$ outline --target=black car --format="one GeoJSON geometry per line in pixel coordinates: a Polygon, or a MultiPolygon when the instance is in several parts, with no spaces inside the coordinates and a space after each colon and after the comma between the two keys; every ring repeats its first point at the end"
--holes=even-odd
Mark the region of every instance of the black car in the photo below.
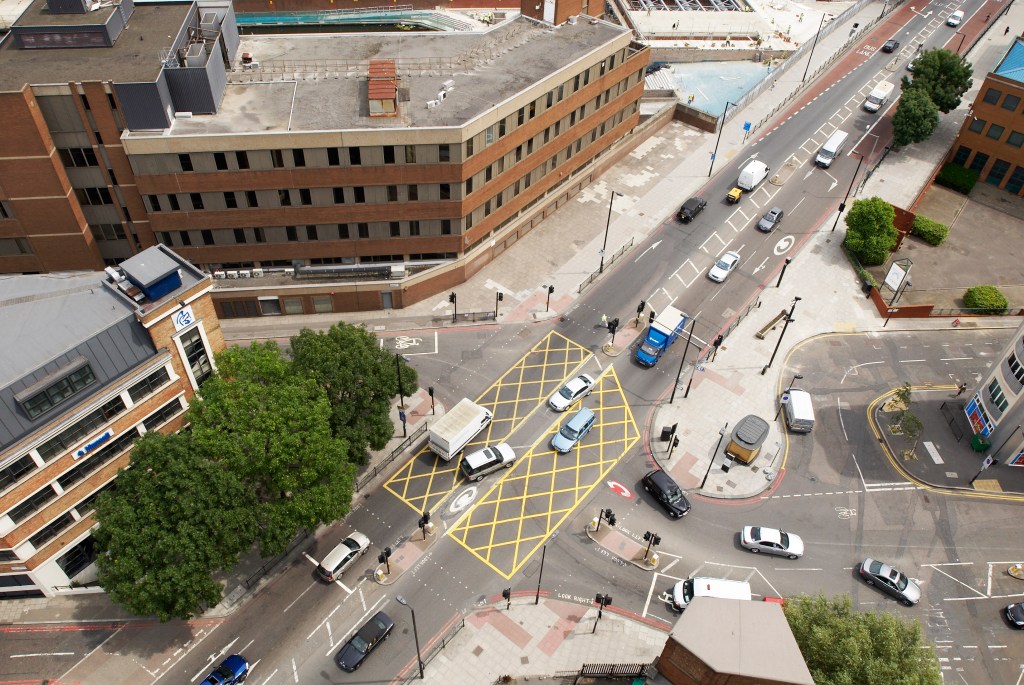
{"type": "Polygon", "coordinates": [[[652,74],[664,69],[671,71],[671,65],[667,62],[661,61],[657,61],[651,63],[646,67],[645,74],[648,75],[652,74]]]}
{"type": "Polygon", "coordinates": [[[1008,605],[1006,608],[1006,615],[1011,625],[1018,629],[1024,629],[1024,603],[1014,603],[1008,605]]]}
{"type": "Polygon", "coordinates": [[[683,223],[688,223],[696,217],[706,206],[706,201],[701,197],[693,197],[685,201],[678,212],[678,219],[683,223]]]}
{"type": "Polygon", "coordinates": [[[663,470],[655,470],[646,474],[642,480],[644,490],[652,494],[671,517],[680,518],[686,515],[690,509],[690,503],[674,480],[663,470]]]}
{"type": "Polygon", "coordinates": [[[378,612],[365,623],[350,639],[335,656],[335,662],[342,669],[348,672],[352,672],[358,669],[370,653],[381,643],[385,641],[394,627],[394,622],[385,612],[378,612]]]}
{"type": "Polygon", "coordinates": [[[883,44],[881,50],[886,53],[893,53],[899,48],[900,42],[894,39],[890,39],[883,44]]]}

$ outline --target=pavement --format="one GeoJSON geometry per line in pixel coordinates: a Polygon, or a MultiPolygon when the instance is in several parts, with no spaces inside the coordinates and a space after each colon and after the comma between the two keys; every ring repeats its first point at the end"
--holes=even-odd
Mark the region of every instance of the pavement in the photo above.
{"type": "MultiPolygon", "coordinates": [[[[795,372],[789,360],[803,342],[830,332],[857,332],[883,335],[888,331],[928,330],[957,334],[949,319],[892,319],[888,327],[859,289],[859,284],[841,250],[842,230],[830,231],[834,213],[806,240],[776,288],[777,273],[768,275],[746,317],[738,313],[723,325],[724,342],[712,359],[705,351],[698,365],[686,368],[673,403],[665,396],[646,421],[645,446],[682,485],[699,498],[744,498],[759,497],[784,477],[788,443],[780,423],[774,422],[759,458],[750,466],[734,465],[724,472],[721,448],[732,426],[746,414],[775,415],[778,397],[795,372]],[[784,332],[777,326],[760,339],[755,334],[799,297],[792,322],[784,332]],[[675,424],[681,442],[669,459],[660,428],[675,424]],[[776,344],[780,345],[774,363],[765,368],[776,344]]],[[[608,238],[609,255],[655,231],[677,206],[707,181],[706,168],[716,137],[673,122],[643,143],[457,290],[460,311],[493,311],[496,291],[505,294],[497,324],[547,320],[547,293],[540,284],[554,284],[551,311],[599,320],[601,313],[580,302],[579,285],[596,272],[612,188],[624,194],[614,202],[608,238]]],[[[515,596],[509,609],[499,596],[465,614],[463,627],[452,636],[424,636],[424,653],[445,644],[426,664],[425,682],[495,682],[501,677],[536,680],[577,671],[583,663],[651,663],[661,652],[667,629],[613,606],[604,609],[602,619],[590,598],[541,596],[515,596]]],[[[930,183],[986,73],[1007,43],[1002,28],[1024,29],[1024,6],[993,3],[993,30],[974,41],[968,57],[976,66],[974,85],[959,109],[944,117],[931,139],[887,156],[854,197],[878,196],[908,210],[926,200],[930,183]]],[[[971,485],[945,478],[944,472],[974,473],[983,456],[971,448],[968,436],[943,450],[944,468],[932,459],[892,460],[910,481],[948,493],[976,494],[980,491],[1024,494],[1024,469],[992,468],[971,485]]],[[[77,596],[0,602],[0,624],[134,621],[99,593],[77,596]]],[[[789,68],[775,70],[776,86],[763,92],[725,125],[715,168],[722,168],[744,151],[743,121],[759,122],[800,94],[806,57],[789,68]]],[[[452,314],[443,295],[405,309],[344,315],[346,322],[362,322],[381,335],[438,328],[437,315],[452,314]]],[[[226,340],[240,343],[257,338],[286,339],[302,327],[326,329],[339,319],[334,314],[221,321],[226,340]]],[[[229,597],[198,621],[223,619],[274,579],[274,562],[248,557],[225,581],[229,597]]],[[[915,412],[925,425],[922,442],[948,443],[949,430],[942,408],[966,399],[952,385],[915,393],[915,412]]],[[[409,541],[392,556],[392,573],[377,581],[390,585],[437,537],[417,541],[418,531],[410,531],[409,541]]],[[[643,569],[649,566],[619,535],[604,528],[587,533],[615,554],[643,569]]],[[[848,39],[848,27],[841,26],[822,38],[811,56],[814,69],[831,61],[848,39]]],[[[838,20],[882,36],[892,30],[876,24],[881,4],[876,1],[838,20]]],[[[407,402],[408,434],[431,419],[422,389],[407,402]]],[[[359,493],[372,491],[389,471],[382,463],[404,441],[400,430],[389,446],[372,457],[369,468],[381,471],[359,493]]],[[[1015,329],[1021,321],[1013,316],[965,320],[963,326],[1015,329]]],[[[907,447],[888,430],[879,430],[890,453],[897,456],[907,447]]],[[[871,414],[880,428],[889,425],[880,401],[871,414]]],[[[625,327],[608,354],[619,354],[628,344],[625,327]]],[[[288,563],[313,543],[310,538],[297,542],[288,563]]],[[[405,677],[418,675],[413,660],[402,669],[405,677]]],[[[606,272],[617,266],[605,260],[606,272]]]]}

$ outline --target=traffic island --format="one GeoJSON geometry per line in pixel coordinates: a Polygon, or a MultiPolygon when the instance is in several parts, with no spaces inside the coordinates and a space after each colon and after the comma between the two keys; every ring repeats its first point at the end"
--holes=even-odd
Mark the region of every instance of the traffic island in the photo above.
{"type": "Polygon", "coordinates": [[[389,546],[379,553],[378,558],[379,564],[373,572],[373,578],[376,583],[385,586],[395,583],[404,572],[416,565],[438,538],[435,534],[433,523],[427,522],[425,526],[400,543],[393,551],[389,546]]]}
{"type": "Polygon", "coordinates": [[[657,568],[661,557],[655,552],[651,552],[648,546],[640,543],[613,527],[603,515],[603,509],[602,514],[590,520],[585,526],[585,531],[589,538],[609,553],[613,554],[621,560],[643,570],[652,571],[657,568]]]}

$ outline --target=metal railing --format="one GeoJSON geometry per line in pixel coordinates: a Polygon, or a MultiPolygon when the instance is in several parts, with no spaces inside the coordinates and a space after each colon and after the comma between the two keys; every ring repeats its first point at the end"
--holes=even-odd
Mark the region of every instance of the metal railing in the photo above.
{"type": "Polygon", "coordinates": [[[562,679],[566,683],[577,684],[581,678],[619,678],[624,679],[642,677],[646,679],[653,678],[656,674],[655,663],[642,663],[640,664],[585,664],[577,671],[558,671],[555,676],[562,679]]]}
{"type": "Polygon", "coordinates": [[[445,323],[456,324],[461,321],[466,322],[490,321],[495,320],[495,310],[488,310],[486,311],[480,311],[458,312],[454,322],[451,314],[436,316],[432,317],[432,323],[440,325],[444,325],[445,323]]]}
{"type": "MultiPolygon", "coordinates": [[[[605,264],[605,269],[610,269],[611,265],[621,256],[626,252],[633,247],[635,238],[631,237],[629,241],[607,260],[605,264]]],[[[578,287],[577,291],[579,295],[596,280],[601,275],[601,271],[595,271],[588,276],[578,287]]]]}
{"type": "Polygon", "coordinates": [[[406,438],[385,458],[379,463],[372,468],[368,470],[358,478],[355,487],[357,493],[381,473],[401,454],[417,442],[420,438],[428,429],[428,422],[424,421],[416,430],[406,438]]]}
{"type": "MultiPolygon", "coordinates": [[[[456,618],[452,624],[442,633],[442,635],[426,648],[422,655],[422,661],[425,666],[439,653],[449,645],[457,634],[465,627],[465,618],[460,616],[456,618]]],[[[402,681],[403,685],[406,685],[419,679],[419,674],[418,669],[413,668],[411,674],[402,681]]]]}

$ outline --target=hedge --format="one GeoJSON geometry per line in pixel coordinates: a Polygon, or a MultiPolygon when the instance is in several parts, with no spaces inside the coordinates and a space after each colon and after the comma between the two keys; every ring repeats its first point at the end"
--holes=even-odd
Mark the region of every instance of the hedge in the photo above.
{"type": "Polygon", "coordinates": [[[947,226],[923,216],[918,215],[914,219],[911,230],[911,234],[920,238],[931,245],[936,246],[944,242],[948,236],[949,230],[947,226]]]}
{"type": "Polygon", "coordinates": [[[1008,305],[1008,300],[996,286],[988,285],[980,285],[968,289],[964,294],[963,298],[965,305],[968,309],[979,310],[979,313],[1000,315],[1006,312],[1008,305]]]}
{"type": "Polygon", "coordinates": [[[979,179],[979,173],[953,163],[947,163],[940,171],[935,180],[938,184],[949,188],[965,195],[969,194],[979,179]]]}

